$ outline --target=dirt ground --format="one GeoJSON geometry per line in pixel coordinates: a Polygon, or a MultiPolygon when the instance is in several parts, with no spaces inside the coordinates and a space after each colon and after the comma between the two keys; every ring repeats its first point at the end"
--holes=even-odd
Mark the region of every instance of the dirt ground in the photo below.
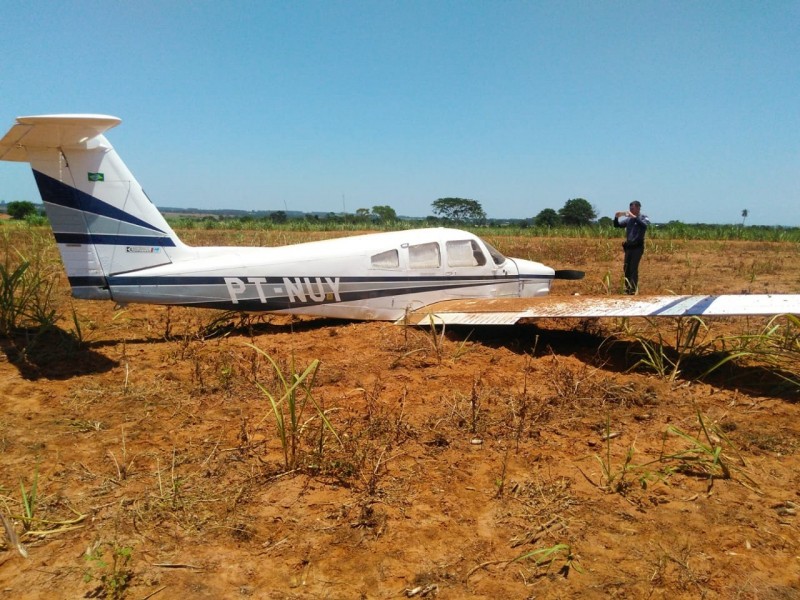
{"type": "MultiPolygon", "coordinates": [[[[797,386],[786,386],[776,370],[750,360],[735,361],[699,380],[704,364],[687,359],[678,373],[634,367],[644,353],[640,335],[674,337],[681,323],[660,321],[657,332],[645,321],[551,321],[517,327],[433,332],[381,323],[354,323],[282,316],[217,321],[217,312],[71,301],[62,275],[58,288],[65,315],[61,328],[72,331],[72,306],[85,344],[77,350],[55,335],[30,356],[20,357],[21,340],[0,340],[0,510],[12,530],[0,544],[0,596],[16,599],[102,597],[157,598],[800,598],[800,407],[797,386]],[[294,428],[287,415],[285,453],[268,395],[282,396],[286,378],[312,370],[296,393],[299,415],[294,428]],[[23,558],[8,538],[16,535],[29,556],[23,558]]],[[[800,292],[800,250],[796,244],[652,241],[641,268],[643,293],[800,292]]],[[[621,258],[618,241],[491,239],[507,255],[540,259],[556,267],[586,269],[583,282],[559,282],[553,294],[603,295],[617,288],[621,258]]],[[[727,319],[708,324],[703,340],[762,331],[765,319],[727,319]]]]}

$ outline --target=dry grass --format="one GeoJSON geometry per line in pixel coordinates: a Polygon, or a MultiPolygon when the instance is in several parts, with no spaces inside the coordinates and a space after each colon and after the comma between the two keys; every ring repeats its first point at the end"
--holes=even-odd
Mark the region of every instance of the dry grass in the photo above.
{"type": "MultiPolygon", "coordinates": [[[[107,597],[393,597],[410,593],[448,598],[639,596],[644,597],[791,597],[799,592],[792,566],[800,550],[796,511],[799,501],[798,402],[759,377],[775,370],[758,355],[725,363],[723,377],[697,380],[685,359],[674,378],[633,367],[636,338],[602,345],[610,329],[576,333],[561,325],[475,332],[407,329],[380,323],[353,324],[282,317],[247,320],[186,309],[131,307],[117,312],[110,304],[74,303],[87,340],[68,360],[38,364],[29,372],[5,360],[0,365],[4,413],[0,420],[0,510],[13,531],[0,546],[0,588],[21,599],[43,594],[68,598],[104,591],[107,597]],[[273,406],[256,383],[270,391],[276,404],[313,362],[318,361],[310,393],[331,426],[325,426],[309,399],[304,418],[296,418],[295,461],[287,466],[273,406]],[[21,558],[14,535],[30,556],[21,558]]],[[[595,287],[618,258],[612,245],[603,260],[602,241],[588,240],[583,255],[595,287]]],[[[664,258],[664,286],[684,267],[678,255],[707,251],[683,241],[680,249],[652,252],[650,266],[664,258]]],[[[721,323],[723,337],[763,332],[764,322],[721,323]]],[[[54,290],[60,314],[70,315],[65,283],[60,277],[54,290]]],[[[524,247],[530,240],[497,240],[499,245],[524,247]]],[[[672,331],[660,329],[666,349],[674,343],[672,331]]],[[[787,258],[781,277],[798,277],[787,258]]],[[[739,285],[748,273],[732,274],[735,279],[718,285],[739,285]]],[[[733,243],[746,261],[750,250],[733,243]]],[[[692,262],[700,279],[706,266],[692,262]]],[[[554,244],[547,252],[568,252],[554,244]]]]}

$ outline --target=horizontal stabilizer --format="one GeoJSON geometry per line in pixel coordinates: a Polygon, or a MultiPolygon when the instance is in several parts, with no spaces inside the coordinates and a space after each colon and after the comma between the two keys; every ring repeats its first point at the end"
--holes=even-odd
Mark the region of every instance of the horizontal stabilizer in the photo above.
{"type": "Polygon", "coordinates": [[[57,149],[85,147],[88,142],[121,122],[119,118],[106,115],[87,115],[50,115],[18,117],[14,125],[0,141],[0,160],[29,162],[29,150],[57,149]]]}
{"type": "Polygon", "coordinates": [[[643,317],[671,317],[700,316],[711,317],[788,314],[800,315],[800,294],[731,295],[586,297],[582,296],[530,298],[511,298],[450,300],[431,304],[413,312],[398,322],[414,325],[422,325],[430,323],[458,325],[512,325],[523,319],[550,318],[643,317]]]}

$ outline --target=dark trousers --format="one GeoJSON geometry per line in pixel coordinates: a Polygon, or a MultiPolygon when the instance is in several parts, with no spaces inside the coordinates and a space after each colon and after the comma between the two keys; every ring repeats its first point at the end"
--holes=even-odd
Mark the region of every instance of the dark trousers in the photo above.
{"type": "Polygon", "coordinates": [[[624,262],[625,294],[636,294],[638,290],[638,272],[639,266],[644,250],[644,246],[628,247],[624,247],[624,262]]]}

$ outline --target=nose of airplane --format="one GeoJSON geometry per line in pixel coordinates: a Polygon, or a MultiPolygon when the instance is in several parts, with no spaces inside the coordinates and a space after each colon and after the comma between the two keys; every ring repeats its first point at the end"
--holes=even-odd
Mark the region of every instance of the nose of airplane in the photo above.
{"type": "Polygon", "coordinates": [[[517,267],[520,284],[520,297],[531,297],[545,295],[549,293],[551,284],[555,274],[554,269],[538,262],[514,258],[513,260],[517,267]]]}

